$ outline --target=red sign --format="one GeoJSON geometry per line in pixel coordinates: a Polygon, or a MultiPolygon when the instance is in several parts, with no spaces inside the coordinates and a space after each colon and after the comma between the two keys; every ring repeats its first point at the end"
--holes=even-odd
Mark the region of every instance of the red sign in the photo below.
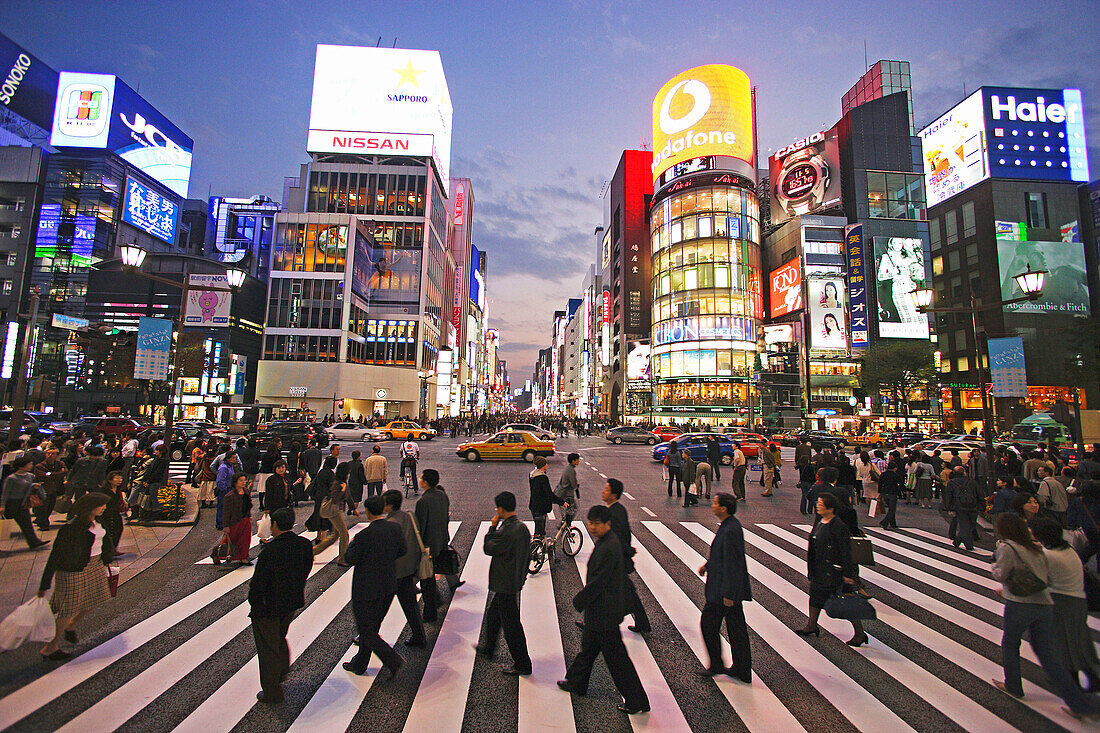
{"type": "Polygon", "coordinates": [[[770,316],[774,318],[788,314],[802,308],[802,281],[799,258],[795,259],[772,271],[769,276],[770,286],[770,316]]]}
{"type": "Polygon", "coordinates": [[[610,293],[608,290],[604,290],[602,296],[602,304],[601,308],[602,324],[604,326],[608,326],[610,322],[610,293]]]}
{"type": "Polygon", "coordinates": [[[465,188],[463,183],[457,183],[455,190],[454,219],[454,224],[459,226],[463,225],[464,219],[465,195],[465,188]]]}
{"type": "Polygon", "coordinates": [[[463,269],[461,265],[457,265],[455,271],[455,275],[451,325],[458,331],[461,327],[462,320],[461,297],[462,273],[463,269]]]}

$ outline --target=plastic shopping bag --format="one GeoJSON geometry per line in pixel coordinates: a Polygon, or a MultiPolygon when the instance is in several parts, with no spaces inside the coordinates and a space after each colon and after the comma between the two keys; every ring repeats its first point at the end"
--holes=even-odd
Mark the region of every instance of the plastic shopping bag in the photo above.
{"type": "Polygon", "coordinates": [[[257,520],[257,535],[261,541],[266,541],[271,538],[272,534],[271,526],[272,522],[269,514],[265,513],[257,520]]]}
{"type": "Polygon", "coordinates": [[[28,641],[47,642],[55,637],[55,620],[47,598],[35,597],[20,606],[0,623],[0,649],[11,650],[28,641]]]}

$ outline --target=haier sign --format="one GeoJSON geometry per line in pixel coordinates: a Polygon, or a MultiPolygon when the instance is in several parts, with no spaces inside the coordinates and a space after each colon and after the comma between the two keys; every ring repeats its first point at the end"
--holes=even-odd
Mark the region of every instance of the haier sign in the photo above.
{"type": "Polygon", "coordinates": [[[187,195],[192,157],[193,141],[126,84],[113,75],[60,72],[51,135],[51,146],[60,147],[97,148],[112,150],[134,167],[182,197],[187,195]]]}
{"type": "Polygon", "coordinates": [[[986,135],[991,177],[997,178],[1037,179],[1087,182],[1089,178],[1082,95],[1079,89],[1050,90],[983,87],[986,135]]]}

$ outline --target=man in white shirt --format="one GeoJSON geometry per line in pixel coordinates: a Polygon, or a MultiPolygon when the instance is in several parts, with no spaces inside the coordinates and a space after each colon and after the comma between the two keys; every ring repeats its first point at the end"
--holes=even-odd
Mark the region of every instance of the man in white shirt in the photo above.
{"type": "Polygon", "coordinates": [[[131,472],[139,444],[133,432],[126,432],[125,439],[120,454],[124,461],[123,466],[124,486],[129,486],[131,472]]]}
{"type": "Polygon", "coordinates": [[[403,479],[407,474],[408,480],[404,485],[407,487],[411,486],[417,496],[419,494],[416,475],[416,468],[420,455],[418,444],[410,438],[401,446],[401,459],[400,474],[403,479]]]}
{"type": "Polygon", "coordinates": [[[746,457],[740,448],[740,444],[735,442],[733,445],[734,449],[733,460],[733,470],[732,489],[735,496],[739,501],[745,501],[746,497],[745,486],[745,478],[747,470],[747,461],[746,457]]]}

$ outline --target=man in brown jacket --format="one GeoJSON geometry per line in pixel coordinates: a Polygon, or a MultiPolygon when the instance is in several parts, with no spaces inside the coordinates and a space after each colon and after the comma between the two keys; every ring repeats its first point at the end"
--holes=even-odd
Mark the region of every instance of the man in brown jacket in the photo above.
{"type": "Polygon", "coordinates": [[[386,458],[381,455],[381,447],[374,444],[371,456],[366,459],[363,464],[367,498],[382,493],[384,484],[387,480],[388,467],[386,458]]]}

